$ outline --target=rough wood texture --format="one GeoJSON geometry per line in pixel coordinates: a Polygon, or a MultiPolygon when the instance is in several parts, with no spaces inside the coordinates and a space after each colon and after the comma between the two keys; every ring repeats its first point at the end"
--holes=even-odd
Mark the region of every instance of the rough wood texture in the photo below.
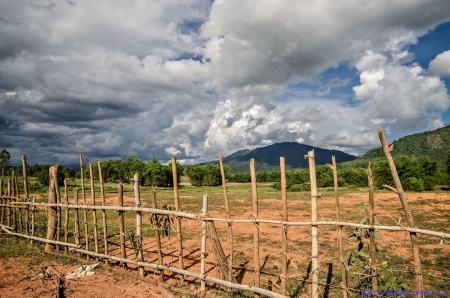
{"type": "MultiPolygon", "coordinates": [[[[260,287],[260,265],[259,242],[259,224],[255,220],[254,225],[254,256],[255,284],[254,282],[255,287],[260,287]]],[[[258,219],[258,198],[257,193],[256,178],[255,163],[254,159],[251,159],[250,162],[251,186],[252,184],[252,195],[254,219],[258,219]]],[[[257,292],[253,295],[256,297],[261,297],[257,292]]]]}
{"type": "MultiPolygon", "coordinates": [[[[369,229],[370,243],[370,257],[372,272],[371,271],[372,277],[372,290],[378,290],[377,283],[376,262],[376,250],[374,233],[374,229],[369,229]]],[[[374,225],[374,197],[373,178],[370,161],[367,171],[368,175],[369,197],[369,208],[368,215],[369,225],[374,225]]]]}
{"type": "MultiPolygon", "coordinates": [[[[224,168],[222,155],[219,156],[220,169],[221,167],[222,185],[224,194],[225,206],[227,217],[229,219],[231,219],[231,214],[230,212],[228,199],[226,181],[225,172],[224,168]]],[[[229,281],[231,282],[233,279],[233,239],[232,224],[230,221],[228,224],[228,239],[230,252],[229,253],[229,281]]]]}
{"type": "MultiPolygon", "coordinates": [[[[155,213],[153,219],[154,221],[153,226],[154,224],[156,242],[157,248],[158,259],[158,263],[159,265],[163,265],[163,257],[161,248],[160,229],[157,216],[155,213]]],[[[157,206],[156,193],[153,187],[152,188],[152,207],[157,210],[157,206]]],[[[164,281],[164,271],[160,269],[160,281],[164,281]]]]}
{"type": "MultiPolygon", "coordinates": [[[[347,272],[344,260],[344,253],[342,237],[342,227],[340,224],[338,227],[338,231],[337,238],[338,236],[339,255],[341,266],[342,281],[341,282],[343,298],[348,298],[347,281],[347,272]]],[[[330,166],[333,171],[334,186],[334,190],[336,206],[336,221],[340,222],[340,208],[338,188],[338,184],[337,169],[335,156],[332,156],[332,165],[330,166]]]]}
{"type": "MultiPolygon", "coordinates": [[[[319,298],[318,285],[319,276],[318,267],[318,225],[312,225],[312,263],[311,270],[312,280],[311,297],[315,298],[319,298]]],[[[308,158],[310,174],[311,198],[311,221],[316,223],[317,219],[317,186],[315,166],[315,159],[314,150],[313,150],[308,152],[308,154],[304,157],[308,158]]]]}
{"type": "MultiPolygon", "coordinates": [[[[143,248],[142,227],[142,214],[140,211],[136,211],[136,235],[138,254],[138,261],[144,261],[143,256],[143,248]]],[[[138,173],[134,173],[134,187],[135,203],[137,207],[141,206],[140,194],[139,185],[139,177],[138,173]]],[[[144,267],[140,266],[139,269],[139,274],[144,277],[144,267]]]]}
{"type": "MultiPolygon", "coordinates": [[[[286,295],[287,271],[287,226],[282,225],[282,229],[281,234],[282,232],[282,266],[281,287],[281,294],[286,295]]],[[[281,183],[282,205],[282,219],[284,222],[288,222],[287,205],[287,185],[286,178],[285,161],[284,157],[280,157],[280,167],[281,183]]]]}
{"type": "MultiPolygon", "coordinates": [[[[94,242],[95,252],[97,253],[99,252],[98,235],[98,226],[96,212],[96,208],[92,210],[93,217],[94,237],[94,242]]],[[[92,163],[89,163],[90,179],[91,191],[91,195],[92,205],[96,205],[95,188],[94,176],[93,167],[92,163]]]]}
{"type": "MultiPolygon", "coordinates": [[[[64,242],[68,243],[69,224],[69,208],[66,207],[65,209],[65,213],[64,232],[64,242]]],[[[68,190],[67,179],[64,179],[64,202],[67,206],[69,204],[68,197],[68,190]]],[[[67,252],[67,247],[65,247],[65,252],[67,252]]]]}
{"type": "MultiPolygon", "coordinates": [[[[202,215],[204,219],[203,218],[202,225],[202,229],[201,250],[201,266],[200,275],[204,277],[206,270],[206,246],[207,226],[207,222],[205,219],[207,216],[207,203],[208,199],[207,195],[203,195],[203,202],[202,215]]],[[[202,278],[201,283],[201,293],[205,293],[206,289],[205,286],[205,282],[202,278]]]]}
{"type": "MultiPolygon", "coordinates": [[[[104,245],[104,253],[108,255],[108,240],[107,225],[107,221],[106,210],[102,210],[103,233],[104,245]]],[[[101,193],[102,205],[106,205],[106,201],[104,189],[104,184],[102,172],[101,162],[98,162],[98,168],[100,187],[101,193]]]]}
{"type": "MultiPolygon", "coordinates": [[[[126,258],[126,252],[125,241],[126,241],[125,237],[124,218],[124,214],[123,216],[124,211],[119,211],[118,222],[119,222],[120,242],[121,254],[122,258],[126,258]]],[[[118,187],[118,204],[119,206],[123,206],[123,184],[119,182],[118,187]]],[[[127,267],[126,263],[122,263],[122,267],[127,267]]]]}
{"type": "MultiPolygon", "coordinates": [[[[57,178],[59,173],[60,165],[56,165],[49,168],[49,173],[50,177],[49,182],[49,192],[48,203],[57,203],[57,178]]],[[[47,236],[47,240],[55,240],[58,226],[57,219],[57,207],[48,207],[48,223],[47,236]]],[[[51,252],[54,247],[51,243],[47,243],[45,247],[45,252],[51,252]]]]}
{"type": "MultiPolygon", "coordinates": [[[[386,139],[384,132],[381,127],[378,132],[379,137],[382,147],[384,153],[391,171],[397,193],[401,202],[405,215],[407,222],[409,228],[414,228],[414,223],[413,219],[408,203],[404,194],[404,191],[397,172],[394,161],[391,155],[391,151],[393,150],[393,147],[390,148],[386,139]]],[[[415,281],[415,290],[417,291],[423,289],[422,277],[418,243],[417,240],[417,236],[415,232],[410,232],[411,244],[412,244],[413,258],[414,271],[415,281]]],[[[423,297],[423,295],[419,293],[418,297],[423,297]]]]}
{"type": "MultiPolygon", "coordinates": [[[[181,218],[177,216],[176,220],[176,224],[178,241],[178,247],[179,263],[180,269],[184,270],[183,251],[182,231],[181,224],[181,218]]],[[[174,193],[175,207],[176,211],[180,211],[179,193],[178,190],[178,180],[176,163],[176,159],[173,155],[172,158],[172,163],[173,181],[174,193]]],[[[184,276],[180,274],[180,282],[184,283],[184,276]]]]}
{"type": "MultiPolygon", "coordinates": [[[[75,212],[74,227],[75,231],[74,236],[75,240],[75,244],[80,245],[80,234],[79,215],[79,211],[80,210],[76,209],[73,211],[75,212]]],[[[74,191],[74,204],[77,205],[79,204],[78,199],[78,188],[75,188],[74,191]]],[[[79,254],[78,255],[79,257],[79,254]]]]}
{"type": "MultiPolygon", "coordinates": [[[[83,164],[82,151],[79,152],[80,160],[80,165],[81,185],[83,203],[86,204],[86,197],[84,179],[84,171],[83,164]]],[[[86,250],[89,250],[89,242],[88,223],[88,214],[86,208],[84,211],[83,209],[84,221],[85,246],[86,250]]],[[[87,260],[89,260],[91,256],[87,255],[86,256],[87,260]]]]}
{"type": "MultiPolygon", "coordinates": [[[[24,155],[22,155],[22,167],[23,185],[24,189],[25,201],[29,201],[28,181],[27,174],[27,169],[26,156],[24,155]]],[[[28,230],[30,229],[29,225],[30,215],[29,208],[26,209],[25,222],[25,230],[27,235],[28,235],[30,231],[28,230]]],[[[0,192],[0,197],[1,195],[1,190],[0,192]]]]}

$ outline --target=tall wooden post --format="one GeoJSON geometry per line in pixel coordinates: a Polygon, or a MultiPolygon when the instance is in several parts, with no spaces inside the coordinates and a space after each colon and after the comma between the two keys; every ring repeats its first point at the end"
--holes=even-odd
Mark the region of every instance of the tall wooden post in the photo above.
{"type": "MultiPolygon", "coordinates": [[[[344,257],[344,253],[342,237],[342,226],[338,225],[338,236],[339,256],[341,264],[341,271],[342,279],[341,284],[343,297],[346,298],[348,297],[347,282],[347,271],[345,266],[344,257]]],[[[333,171],[334,185],[334,191],[336,206],[336,221],[339,222],[340,220],[340,208],[338,188],[338,181],[336,161],[335,156],[332,156],[332,165],[330,166],[333,171]]]]}
{"type": "MultiPolygon", "coordinates": [[[[233,281],[233,240],[232,223],[228,221],[228,239],[230,252],[229,255],[229,266],[228,281],[231,282],[233,281]]],[[[231,216],[229,206],[227,191],[226,180],[225,172],[224,168],[222,155],[220,155],[219,158],[220,167],[221,169],[222,183],[224,195],[226,213],[228,219],[231,219],[231,216]]]]}
{"type": "MultiPolygon", "coordinates": [[[[396,192],[398,195],[402,205],[405,215],[407,222],[409,228],[414,228],[414,222],[408,203],[404,194],[404,191],[397,172],[394,161],[390,153],[393,151],[393,146],[389,147],[385,136],[382,128],[380,128],[378,132],[383,151],[387,160],[395,184],[396,192]]],[[[415,290],[417,291],[423,289],[423,288],[420,259],[419,252],[419,248],[417,238],[417,234],[414,232],[410,232],[410,236],[411,240],[413,255],[414,272],[415,280],[415,290]]],[[[424,297],[420,293],[417,297],[424,297]]]]}
{"type": "MultiPolygon", "coordinates": [[[[96,213],[96,208],[92,210],[93,217],[94,237],[95,253],[99,253],[98,236],[98,227],[96,213]]],[[[95,190],[94,176],[93,167],[92,163],[90,161],[89,166],[90,174],[91,194],[92,205],[96,205],[95,190]]]]}
{"type": "MultiPolygon", "coordinates": [[[[108,242],[107,223],[106,210],[102,210],[103,229],[104,247],[104,252],[107,256],[108,254],[108,242]]],[[[98,162],[98,169],[100,185],[101,192],[102,204],[104,206],[106,205],[106,201],[104,189],[104,182],[102,172],[101,162],[98,162]]],[[[106,258],[106,263],[108,263],[108,261],[106,258]]]]}
{"type": "MultiPolygon", "coordinates": [[[[35,195],[32,200],[33,206],[32,204],[31,215],[31,236],[34,236],[35,234],[35,214],[36,208],[34,204],[36,203],[36,200],[35,195]]],[[[31,244],[33,244],[33,240],[31,240],[31,244]]]]}
{"type": "MultiPolygon", "coordinates": [[[[369,229],[370,243],[370,256],[372,280],[372,290],[377,290],[377,283],[376,260],[376,249],[375,244],[374,229],[369,229]]],[[[370,161],[367,170],[368,175],[369,197],[369,210],[368,215],[369,225],[374,225],[374,195],[373,178],[370,161]]]]}
{"type": "MultiPolygon", "coordinates": [[[[154,224],[155,235],[157,247],[158,261],[158,265],[163,265],[163,257],[161,247],[160,231],[160,227],[158,221],[157,215],[155,213],[154,221],[153,226],[154,224]]],[[[157,206],[156,193],[153,187],[152,188],[152,208],[157,209],[157,206]]],[[[162,270],[159,270],[160,274],[160,281],[164,281],[164,270],[160,269],[162,270]]]]}
{"type": "MultiPolygon", "coordinates": [[[[318,267],[318,225],[312,225],[312,265],[311,269],[312,275],[312,298],[319,298],[318,285],[319,276],[318,267]]],[[[312,209],[311,218],[311,222],[317,222],[317,187],[315,165],[315,159],[314,150],[309,151],[305,158],[308,158],[310,174],[311,198],[311,211],[312,209]]]]}
{"type": "MultiPolygon", "coordinates": [[[[49,193],[48,204],[57,204],[57,179],[60,167],[59,165],[49,167],[49,172],[50,177],[49,182],[49,193]]],[[[57,219],[57,207],[48,207],[48,221],[47,240],[55,240],[58,226],[57,219]]],[[[48,242],[45,246],[45,252],[52,252],[53,245],[48,242]]]]}
{"type": "MultiPolygon", "coordinates": [[[[25,197],[25,201],[28,202],[29,202],[28,182],[27,175],[27,169],[26,156],[24,155],[22,155],[22,168],[23,184],[25,197]]],[[[27,206],[26,210],[25,227],[26,234],[29,235],[29,221],[30,211],[29,213],[30,206],[27,206]]]]}
{"type": "MultiPolygon", "coordinates": [[[[282,265],[281,288],[281,293],[286,296],[287,272],[287,227],[283,223],[282,228],[282,265]]],[[[280,165],[281,183],[282,205],[282,222],[288,222],[287,203],[287,186],[285,168],[285,161],[284,157],[280,157],[280,165]]]]}
{"type": "MultiPolygon", "coordinates": [[[[69,208],[66,206],[69,204],[67,179],[64,179],[64,202],[66,205],[65,209],[65,213],[64,232],[64,242],[67,243],[68,243],[69,225],[69,208]]],[[[66,253],[68,251],[68,247],[66,245],[64,249],[66,253]]]]}
{"type": "MultiPolygon", "coordinates": [[[[79,245],[80,243],[80,235],[79,216],[79,210],[77,209],[74,210],[75,214],[74,226],[75,232],[75,244],[79,245]]],[[[75,205],[79,205],[78,198],[78,188],[75,188],[74,191],[74,203],[75,205]]],[[[78,256],[80,255],[78,252],[78,256]]]]}
{"type": "MultiPolygon", "coordinates": [[[[172,167],[174,191],[175,208],[178,213],[180,210],[179,196],[178,189],[178,183],[177,170],[176,159],[173,155],[172,158],[172,167]]],[[[178,244],[178,251],[179,257],[180,269],[184,270],[183,251],[181,223],[181,218],[177,216],[176,223],[177,228],[178,244]]],[[[183,283],[184,281],[184,277],[181,273],[180,276],[180,282],[183,283]]]]}
{"type": "MultiPolygon", "coordinates": [[[[84,171],[83,164],[82,151],[79,152],[80,160],[80,165],[81,185],[83,204],[85,205],[87,204],[86,197],[84,179],[84,171]]],[[[89,252],[89,243],[88,222],[88,213],[87,209],[83,209],[84,221],[84,225],[85,243],[85,247],[89,252]]],[[[87,260],[89,260],[91,256],[87,255],[86,256],[87,260]]]]}
{"type": "MultiPolygon", "coordinates": [[[[258,203],[257,188],[256,181],[255,162],[253,158],[250,161],[250,169],[251,179],[252,191],[253,211],[254,215],[253,215],[255,222],[254,223],[254,260],[255,280],[254,287],[260,287],[260,256],[259,251],[260,253],[259,246],[259,224],[256,220],[258,219],[258,203]]],[[[253,297],[259,298],[261,296],[256,292],[253,297]]]]}
{"type": "MultiPolygon", "coordinates": [[[[136,233],[138,252],[138,261],[144,262],[143,253],[143,248],[142,227],[142,212],[140,211],[136,211],[136,233]]],[[[139,186],[139,177],[138,173],[134,173],[134,189],[135,201],[136,207],[141,207],[140,193],[139,186]]],[[[139,269],[139,274],[144,277],[144,267],[140,266],[139,269]]]]}
{"type": "MultiPolygon", "coordinates": [[[[207,226],[207,221],[205,220],[207,216],[207,203],[208,199],[207,194],[203,195],[203,202],[202,215],[203,219],[202,222],[202,229],[201,260],[201,271],[200,273],[201,277],[204,278],[206,270],[205,269],[206,261],[205,263],[206,257],[206,246],[207,226]]],[[[205,285],[205,281],[206,280],[202,279],[201,282],[201,293],[205,293],[206,289],[205,285]]]]}
{"type": "MultiPolygon", "coordinates": [[[[8,205],[10,206],[11,198],[11,178],[7,179],[7,191],[6,195],[7,199],[6,200],[8,205]]],[[[13,208],[9,207],[5,210],[8,211],[7,222],[7,226],[11,227],[12,219],[13,212],[12,214],[12,209],[13,208]]]]}
{"type": "MultiPolygon", "coordinates": [[[[120,242],[121,254],[121,256],[124,260],[126,257],[125,236],[124,221],[124,217],[123,215],[124,211],[119,211],[118,221],[119,221],[120,242]]],[[[120,182],[118,185],[118,205],[122,207],[123,205],[123,184],[120,182]]],[[[127,263],[122,263],[122,267],[125,268],[127,265],[127,263]]]]}
{"type": "MultiPolygon", "coordinates": [[[[3,194],[3,178],[0,178],[0,200],[1,204],[6,204],[6,200],[3,199],[4,195],[3,194]]],[[[0,219],[0,223],[3,224],[4,224],[5,208],[3,205],[1,208],[0,219]]]]}

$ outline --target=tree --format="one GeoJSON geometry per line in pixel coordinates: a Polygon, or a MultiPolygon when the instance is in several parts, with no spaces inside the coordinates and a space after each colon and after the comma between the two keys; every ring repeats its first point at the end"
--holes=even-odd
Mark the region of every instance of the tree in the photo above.
{"type": "Polygon", "coordinates": [[[3,180],[4,172],[5,168],[6,168],[10,161],[11,157],[11,156],[7,150],[5,149],[3,149],[0,153],[0,166],[2,170],[2,178],[3,180]]]}

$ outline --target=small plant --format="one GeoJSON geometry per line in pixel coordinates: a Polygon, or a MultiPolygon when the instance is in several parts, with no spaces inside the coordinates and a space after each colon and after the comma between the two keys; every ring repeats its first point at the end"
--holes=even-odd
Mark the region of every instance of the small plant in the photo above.
{"type": "MultiPolygon", "coordinates": [[[[150,223],[154,225],[157,223],[159,227],[159,229],[163,231],[163,236],[169,236],[171,226],[174,222],[173,218],[169,215],[165,215],[151,214],[150,219],[150,223]]],[[[171,211],[173,207],[168,207],[167,204],[163,206],[162,210],[167,210],[171,211]]]]}

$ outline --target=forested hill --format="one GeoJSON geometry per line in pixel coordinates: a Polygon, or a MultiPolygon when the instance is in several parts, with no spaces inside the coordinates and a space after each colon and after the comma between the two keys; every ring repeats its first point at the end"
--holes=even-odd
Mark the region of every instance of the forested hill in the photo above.
{"type": "MultiPolygon", "coordinates": [[[[315,150],[315,160],[317,165],[321,165],[331,163],[331,156],[334,155],[339,162],[355,160],[357,157],[337,150],[329,150],[293,142],[284,142],[250,150],[241,150],[236,152],[231,155],[224,158],[224,162],[230,169],[230,173],[249,172],[249,160],[254,157],[257,171],[279,170],[280,162],[280,157],[284,157],[287,169],[298,168],[304,168],[308,167],[308,160],[303,157],[308,154],[308,151],[315,150]]],[[[219,163],[218,162],[210,162],[212,163],[219,163]]]]}
{"type": "MultiPolygon", "coordinates": [[[[388,139],[389,144],[394,144],[394,149],[392,153],[394,157],[404,156],[413,157],[428,157],[437,161],[442,167],[447,156],[447,151],[450,150],[450,125],[447,126],[431,131],[409,135],[394,141],[388,139]]],[[[381,147],[371,150],[353,162],[347,163],[350,164],[357,163],[369,160],[374,161],[384,157],[381,147]]]]}

